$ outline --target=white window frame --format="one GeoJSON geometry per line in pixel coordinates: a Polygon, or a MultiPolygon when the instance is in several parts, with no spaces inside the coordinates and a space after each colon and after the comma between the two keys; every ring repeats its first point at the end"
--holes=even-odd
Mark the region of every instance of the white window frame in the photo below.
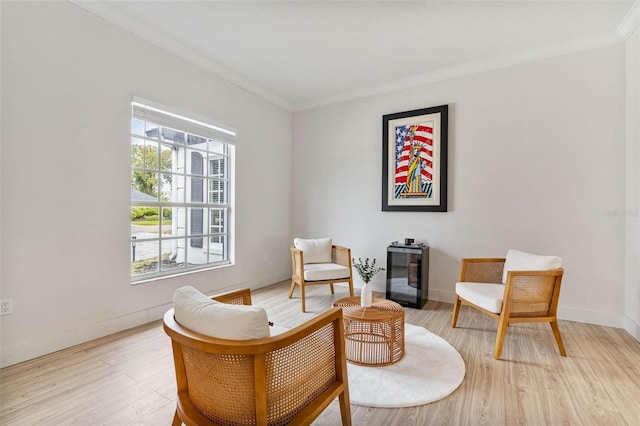
{"type": "Polygon", "coordinates": [[[135,284],[153,279],[213,268],[231,264],[233,259],[233,198],[235,131],[189,113],[184,113],[141,98],[134,98],[131,104],[132,109],[130,142],[131,150],[131,185],[132,191],[131,208],[149,207],[158,209],[158,226],[146,232],[131,231],[131,283],[135,284]],[[134,196],[134,172],[151,177],[156,186],[154,190],[134,196]],[[162,226],[163,212],[171,208],[171,229],[162,226]],[[134,147],[139,151],[143,147],[143,164],[134,161],[134,147]],[[171,152],[170,170],[162,163],[163,152],[171,152]],[[147,162],[147,147],[155,151],[147,162]],[[222,218],[222,222],[211,223],[214,217],[222,218]],[[192,163],[198,157],[202,158],[202,162],[192,163]],[[215,174],[212,165],[217,165],[215,174]],[[144,131],[137,130],[141,125],[144,131]]]}

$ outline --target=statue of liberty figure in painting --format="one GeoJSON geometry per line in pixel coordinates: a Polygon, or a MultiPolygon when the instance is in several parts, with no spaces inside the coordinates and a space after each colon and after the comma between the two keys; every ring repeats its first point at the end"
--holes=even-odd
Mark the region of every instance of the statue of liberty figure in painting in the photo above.
{"type": "Polygon", "coordinates": [[[408,135],[411,151],[408,163],[408,168],[406,180],[407,190],[408,193],[418,193],[422,192],[421,187],[422,170],[426,167],[427,163],[421,156],[422,144],[414,139],[415,132],[419,126],[414,125],[409,128],[409,133],[408,135]]]}
{"type": "Polygon", "coordinates": [[[430,198],[432,194],[433,166],[433,128],[425,123],[396,126],[395,153],[396,157],[395,166],[395,198],[430,198]]]}

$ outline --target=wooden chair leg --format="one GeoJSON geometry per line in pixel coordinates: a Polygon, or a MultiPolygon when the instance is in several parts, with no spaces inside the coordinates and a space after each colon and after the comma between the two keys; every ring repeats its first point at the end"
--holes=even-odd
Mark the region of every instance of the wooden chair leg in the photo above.
{"type": "Polygon", "coordinates": [[[342,426],[351,426],[351,419],[350,404],[348,398],[343,391],[339,396],[339,403],[342,422],[342,426]]]}
{"type": "Polygon", "coordinates": [[[334,288],[334,284],[332,283],[330,283],[330,288],[332,296],[334,293],[335,295],[334,288]]]}
{"type": "Polygon", "coordinates": [[[182,424],[182,422],[178,414],[177,409],[176,412],[175,412],[172,424],[172,426],[181,426],[182,424]]]}
{"type": "Polygon", "coordinates": [[[289,291],[288,298],[292,298],[292,297],[295,287],[296,284],[294,280],[292,280],[291,285],[289,291]]]}
{"type": "Polygon", "coordinates": [[[349,288],[350,296],[353,297],[354,295],[353,282],[354,281],[350,278],[348,282],[349,286],[349,288]]]}
{"type": "Polygon", "coordinates": [[[306,307],[305,306],[305,286],[303,281],[300,285],[301,300],[302,312],[305,312],[306,307]]]}
{"type": "Polygon", "coordinates": [[[451,324],[453,328],[455,328],[457,324],[458,317],[461,305],[461,300],[457,294],[456,294],[453,307],[452,319],[452,323],[451,324]]]}
{"type": "Polygon", "coordinates": [[[498,323],[498,327],[495,345],[494,352],[494,359],[500,359],[503,346],[509,323],[508,322],[508,317],[505,315],[501,315],[498,323]]]}
{"type": "Polygon", "coordinates": [[[567,356],[566,353],[559,330],[557,321],[551,321],[550,324],[552,330],[558,347],[559,351],[562,356],[567,356]]]}

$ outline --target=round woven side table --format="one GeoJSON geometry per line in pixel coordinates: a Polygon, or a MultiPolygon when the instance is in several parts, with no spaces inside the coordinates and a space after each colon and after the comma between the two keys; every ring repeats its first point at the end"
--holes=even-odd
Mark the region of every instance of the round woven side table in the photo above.
{"type": "Polygon", "coordinates": [[[364,307],[360,305],[360,297],[347,297],[335,301],[332,306],[342,308],[345,328],[346,350],[346,356],[348,361],[355,364],[367,366],[381,366],[388,365],[398,362],[404,355],[404,309],[398,304],[389,300],[377,298],[373,298],[371,307],[364,307]]]}

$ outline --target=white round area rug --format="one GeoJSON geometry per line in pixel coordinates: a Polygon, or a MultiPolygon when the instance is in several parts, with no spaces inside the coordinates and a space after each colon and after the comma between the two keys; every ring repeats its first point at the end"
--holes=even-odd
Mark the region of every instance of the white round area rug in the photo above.
{"type": "Polygon", "coordinates": [[[406,407],[426,404],[442,398],[453,392],[463,381],[465,374],[465,364],[460,354],[445,340],[422,327],[405,323],[405,356],[398,362],[389,366],[377,367],[368,367],[347,363],[350,399],[352,404],[364,406],[389,408],[396,407],[406,407]]]}

